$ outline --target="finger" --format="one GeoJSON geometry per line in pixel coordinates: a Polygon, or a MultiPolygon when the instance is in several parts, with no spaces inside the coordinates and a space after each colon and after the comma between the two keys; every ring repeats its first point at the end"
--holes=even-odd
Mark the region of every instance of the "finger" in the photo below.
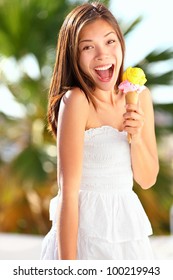
{"type": "Polygon", "coordinates": [[[129,111],[134,111],[142,115],[144,114],[139,104],[127,104],[126,106],[126,110],[129,111]]]}
{"type": "Polygon", "coordinates": [[[142,115],[134,111],[129,111],[131,112],[127,112],[123,115],[124,119],[129,119],[140,120],[144,119],[144,115],[142,115]]]}
{"type": "Polygon", "coordinates": [[[139,128],[142,126],[142,122],[141,122],[137,120],[133,120],[129,119],[124,122],[124,127],[139,128]]]}

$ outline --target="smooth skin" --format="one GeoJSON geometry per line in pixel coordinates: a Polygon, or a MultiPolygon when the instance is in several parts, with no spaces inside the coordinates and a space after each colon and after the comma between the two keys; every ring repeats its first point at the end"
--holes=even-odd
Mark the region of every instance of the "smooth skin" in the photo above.
{"type": "Polygon", "coordinates": [[[77,258],[77,246],[78,224],[79,220],[78,211],[78,199],[82,169],[83,151],[83,147],[85,130],[94,127],[100,127],[106,125],[111,126],[121,131],[124,130],[132,135],[131,150],[131,158],[134,180],[144,189],[150,188],[155,182],[158,174],[158,160],[154,127],[154,117],[151,97],[148,89],[145,89],[140,95],[138,105],[125,105],[125,96],[120,91],[117,95],[114,89],[122,59],[121,47],[116,34],[112,27],[102,19],[89,24],[83,28],[80,35],[79,48],[79,62],[82,69],[85,73],[91,76],[95,83],[96,88],[93,94],[97,107],[96,111],[91,103],[89,104],[84,94],[79,88],[75,88],[64,95],[61,101],[58,122],[58,131],[57,135],[58,149],[58,181],[61,191],[61,208],[58,229],[58,241],[59,259],[74,260],[77,258]],[[113,72],[111,78],[103,82],[94,68],[105,67],[111,64],[113,65],[113,72]]]}

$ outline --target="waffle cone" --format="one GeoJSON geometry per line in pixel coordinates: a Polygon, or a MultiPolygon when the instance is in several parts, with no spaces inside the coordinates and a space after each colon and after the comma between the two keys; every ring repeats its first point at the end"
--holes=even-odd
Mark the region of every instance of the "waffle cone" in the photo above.
{"type": "MultiPolygon", "coordinates": [[[[127,92],[125,96],[126,104],[137,104],[138,102],[138,93],[135,91],[131,91],[127,92]]],[[[131,134],[128,134],[127,137],[129,143],[131,143],[132,138],[131,134]]]]}
{"type": "Polygon", "coordinates": [[[138,102],[138,93],[135,91],[130,91],[128,92],[127,92],[125,96],[126,102],[126,104],[137,104],[138,102]]]}

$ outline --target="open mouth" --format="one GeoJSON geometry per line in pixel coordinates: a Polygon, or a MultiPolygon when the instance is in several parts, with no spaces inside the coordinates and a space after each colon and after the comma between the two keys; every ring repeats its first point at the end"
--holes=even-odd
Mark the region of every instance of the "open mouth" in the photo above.
{"type": "Polygon", "coordinates": [[[95,70],[98,76],[101,81],[108,81],[112,78],[114,67],[114,65],[112,64],[108,64],[110,65],[100,66],[95,68],[95,70]]]}

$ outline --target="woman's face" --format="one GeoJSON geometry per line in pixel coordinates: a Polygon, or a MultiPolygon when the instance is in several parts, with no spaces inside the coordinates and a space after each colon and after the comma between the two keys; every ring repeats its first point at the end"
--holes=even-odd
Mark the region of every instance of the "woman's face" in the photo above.
{"type": "Polygon", "coordinates": [[[82,29],[79,36],[79,46],[78,44],[79,52],[79,65],[83,72],[93,79],[96,88],[105,91],[113,90],[117,80],[119,72],[122,62],[122,51],[120,42],[114,29],[109,23],[102,19],[99,19],[94,22],[88,24],[84,27],[82,29]]]}

